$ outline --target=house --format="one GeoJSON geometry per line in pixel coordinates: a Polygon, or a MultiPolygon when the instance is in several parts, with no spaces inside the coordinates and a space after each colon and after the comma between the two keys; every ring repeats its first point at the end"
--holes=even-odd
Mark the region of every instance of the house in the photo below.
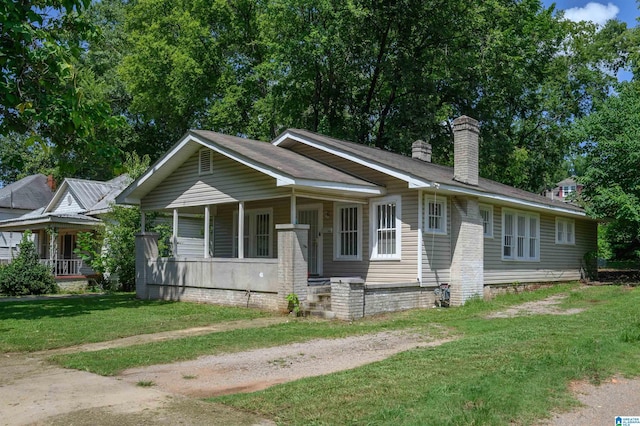
{"type": "MultiPolygon", "coordinates": [[[[30,212],[35,209],[40,208],[49,203],[53,196],[54,182],[52,177],[47,177],[41,174],[37,174],[28,176],[6,186],[0,188],[0,221],[18,217],[30,212]]],[[[22,238],[21,232],[0,232],[0,262],[7,262],[11,260],[15,254],[18,245],[22,238]]]]}
{"type": "Polygon", "coordinates": [[[557,183],[555,187],[551,189],[545,190],[542,195],[549,198],[553,200],[568,202],[573,201],[573,197],[577,194],[581,194],[583,186],[575,181],[575,177],[569,177],[557,183]]]}
{"type": "Polygon", "coordinates": [[[386,311],[433,306],[435,286],[446,283],[451,287],[451,304],[459,305],[473,297],[483,296],[484,287],[502,284],[575,280],[581,278],[581,264],[584,254],[597,248],[596,222],[587,217],[581,208],[478,177],[479,126],[476,120],[464,116],[454,120],[454,168],[431,163],[431,146],[421,141],[414,142],[412,158],[298,129],[289,129],[270,143],[255,141],[202,130],[192,130],[117,197],[117,203],[139,205],[143,213],[160,212],[172,215],[173,255],[168,258],[158,258],[157,235],[141,232],[137,237],[137,297],[203,301],[268,308],[283,308],[286,295],[292,293],[311,303],[330,299],[330,310],[340,318],[354,318],[386,311]],[[178,240],[183,234],[181,223],[198,221],[200,235],[192,235],[191,252],[185,256],[178,240]],[[194,240],[201,253],[193,253],[194,240]]]}
{"type": "Polygon", "coordinates": [[[94,273],[75,253],[77,233],[95,230],[102,222],[101,217],[110,210],[116,195],[126,187],[130,180],[126,174],[105,182],[68,178],[63,181],[46,205],[28,212],[20,216],[0,221],[0,232],[23,232],[31,229],[42,262],[50,265],[59,284],[75,281],[86,281],[86,277],[94,273]]]}

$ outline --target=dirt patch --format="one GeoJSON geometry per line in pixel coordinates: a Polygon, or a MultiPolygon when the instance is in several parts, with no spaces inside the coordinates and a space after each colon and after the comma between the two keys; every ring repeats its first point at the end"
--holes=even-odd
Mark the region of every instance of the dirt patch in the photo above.
{"type": "Polygon", "coordinates": [[[156,389],[188,396],[201,398],[233,393],[257,391],[281,383],[307,377],[317,376],[354,368],[369,363],[382,360],[400,352],[419,347],[436,346],[451,340],[447,339],[435,340],[426,334],[403,331],[395,331],[330,340],[321,339],[275,347],[215,356],[204,356],[192,361],[125,370],[119,377],[132,384],[140,382],[154,382],[156,389]]]}
{"type": "Polygon", "coordinates": [[[616,416],[631,416],[640,417],[640,379],[627,379],[619,377],[615,377],[598,386],[583,381],[571,383],[570,388],[583,406],[576,410],[569,412],[556,414],[550,419],[539,424],[539,426],[604,425],[614,425],[616,416]]]}
{"type": "Polygon", "coordinates": [[[559,304],[568,296],[560,294],[541,300],[533,302],[528,302],[520,305],[514,306],[506,310],[493,313],[486,316],[487,319],[502,318],[511,318],[519,316],[548,314],[549,315],[572,315],[584,311],[584,309],[560,309],[559,304]]]}

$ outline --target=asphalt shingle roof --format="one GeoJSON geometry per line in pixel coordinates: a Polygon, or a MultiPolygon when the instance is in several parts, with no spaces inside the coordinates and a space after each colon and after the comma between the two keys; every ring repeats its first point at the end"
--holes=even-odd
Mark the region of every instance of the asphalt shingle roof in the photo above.
{"type": "Polygon", "coordinates": [[[47,205],[54,195],[47,183],[47,177],[41,174],[36,174],[25,177],[0,189],[0,208],[9,208],[27,210],[33,210],[47,205]]]}

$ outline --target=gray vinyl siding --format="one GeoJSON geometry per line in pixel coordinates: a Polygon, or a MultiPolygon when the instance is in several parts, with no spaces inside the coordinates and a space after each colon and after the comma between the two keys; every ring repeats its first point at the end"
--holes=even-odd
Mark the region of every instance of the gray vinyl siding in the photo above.
{"type": "MultiPolygon", "coordinates": [[[[452,209],[450,197],[447,197],[447,222],[446,224],[447,234],[441,234],[426,232],[423,235],[423,270],[422,274],[423,286],[436,286],[440,284],[450,282],[450,270],[452,255],[452,247],[451,242],[452,238],[451,231],[451,209],[452,209]]],[[[435,194],[425,192],[423,197],[433,196],[435,194]]],[[[426,213],[423,207],[423,219],[426,213]]]]}
{"type": "MultiPolygon", "coordinates": [[[[363,261],[350,261],[334,260],[334,235],[323,235],[324,276],[360,276],[368,283],[403,283],[416,282],[418,278],[417,260],[418,240],[418,191],[409,189],[406,182],[396,179],[375,170],[303,144],[296,144],[291,149],[296,152],[369,181],[387,187],[387,196],[401,195],[402,229],[401,260],[368,260],[371,252],[370,239],[370,220],[369,203],[362,205],[363,225],[365,229],[363,236],[363,261]]],[[[423,237],[422,256],[423,265],[422,278],[424,285],[436,285],[443,282],[449,282],[449,271],[451,260],[450,219],[447,217],[447,235],[425,233],[423,237]]],[[[325,203],[323,209],[333,214],[333,203],[325,203]]],[[[333,228],[334,224],[332,219],[324,219],[324,227],[333,228]]],[[[450,205],[446,208],[450,213],[450,205]]]]}
{"type": "Polygon", "coordinates": [[[79,203],[75,197],[69,191],[65,191],[53,208],[51,212],[58,213],[76,213],[85,210],[79,203]]]}
{"type": "Polygon", "coordinates": [[[571,245],[555,244],[555,215],[544,213],[540,214],[540,260],[536,262],[502,260],[502,208],[494,205],[493,226],[494,231],[493,238],[484,238],[484,278],[485,284],[494,284],[520,282],[566,281],[580,279],[580,271],[582,259],[586,252],[597,250],[597,222],[581,219],[575,219],[575,244],[571,245]]]}
{"type": "Polygon", "coordinates": [[[214,152],[213,156],[213,171],[209,174],[199,174],[198,163],[199,153],[197,152],[140,201],[143,210],[155,210],[160,209],[221,204],[230,202],[243,201],[288,195],[291,191],[287,188],[277,188],[275,179],[214,152]]]}
{"type": "MultiPolygon", "coordinates": [[[[213,256],[218,257],[229,258],[233,257],[233,245],[234,235],[233,230],[234,212],[238,211],[238,204],[226,204],[218,207],[217,214],[213,219],[213,256]]],[[[273,257],[277,258],[277,234],[274,228],[276,224],[290,223],[290,198],[280,198],[273,200],[264,200],[245,203],[245,211],[260,209],[273,208],[272,251],[273,257]]]]}

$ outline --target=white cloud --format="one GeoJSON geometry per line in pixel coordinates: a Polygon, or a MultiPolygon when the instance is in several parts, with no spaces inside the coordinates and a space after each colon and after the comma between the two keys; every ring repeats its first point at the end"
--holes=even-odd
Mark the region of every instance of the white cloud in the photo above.
{"type": "Polygon", "coordinates": [[[583,7],[577,7],[566,9],[564,15],[566,19],[577,22],[582,21],[591,21],[598,25],[603,26],[608,20],[616,18],[616,17],[620,10],[615,4],[609,3],[606,5],[594,2],[591,2],[583,7]]]}

